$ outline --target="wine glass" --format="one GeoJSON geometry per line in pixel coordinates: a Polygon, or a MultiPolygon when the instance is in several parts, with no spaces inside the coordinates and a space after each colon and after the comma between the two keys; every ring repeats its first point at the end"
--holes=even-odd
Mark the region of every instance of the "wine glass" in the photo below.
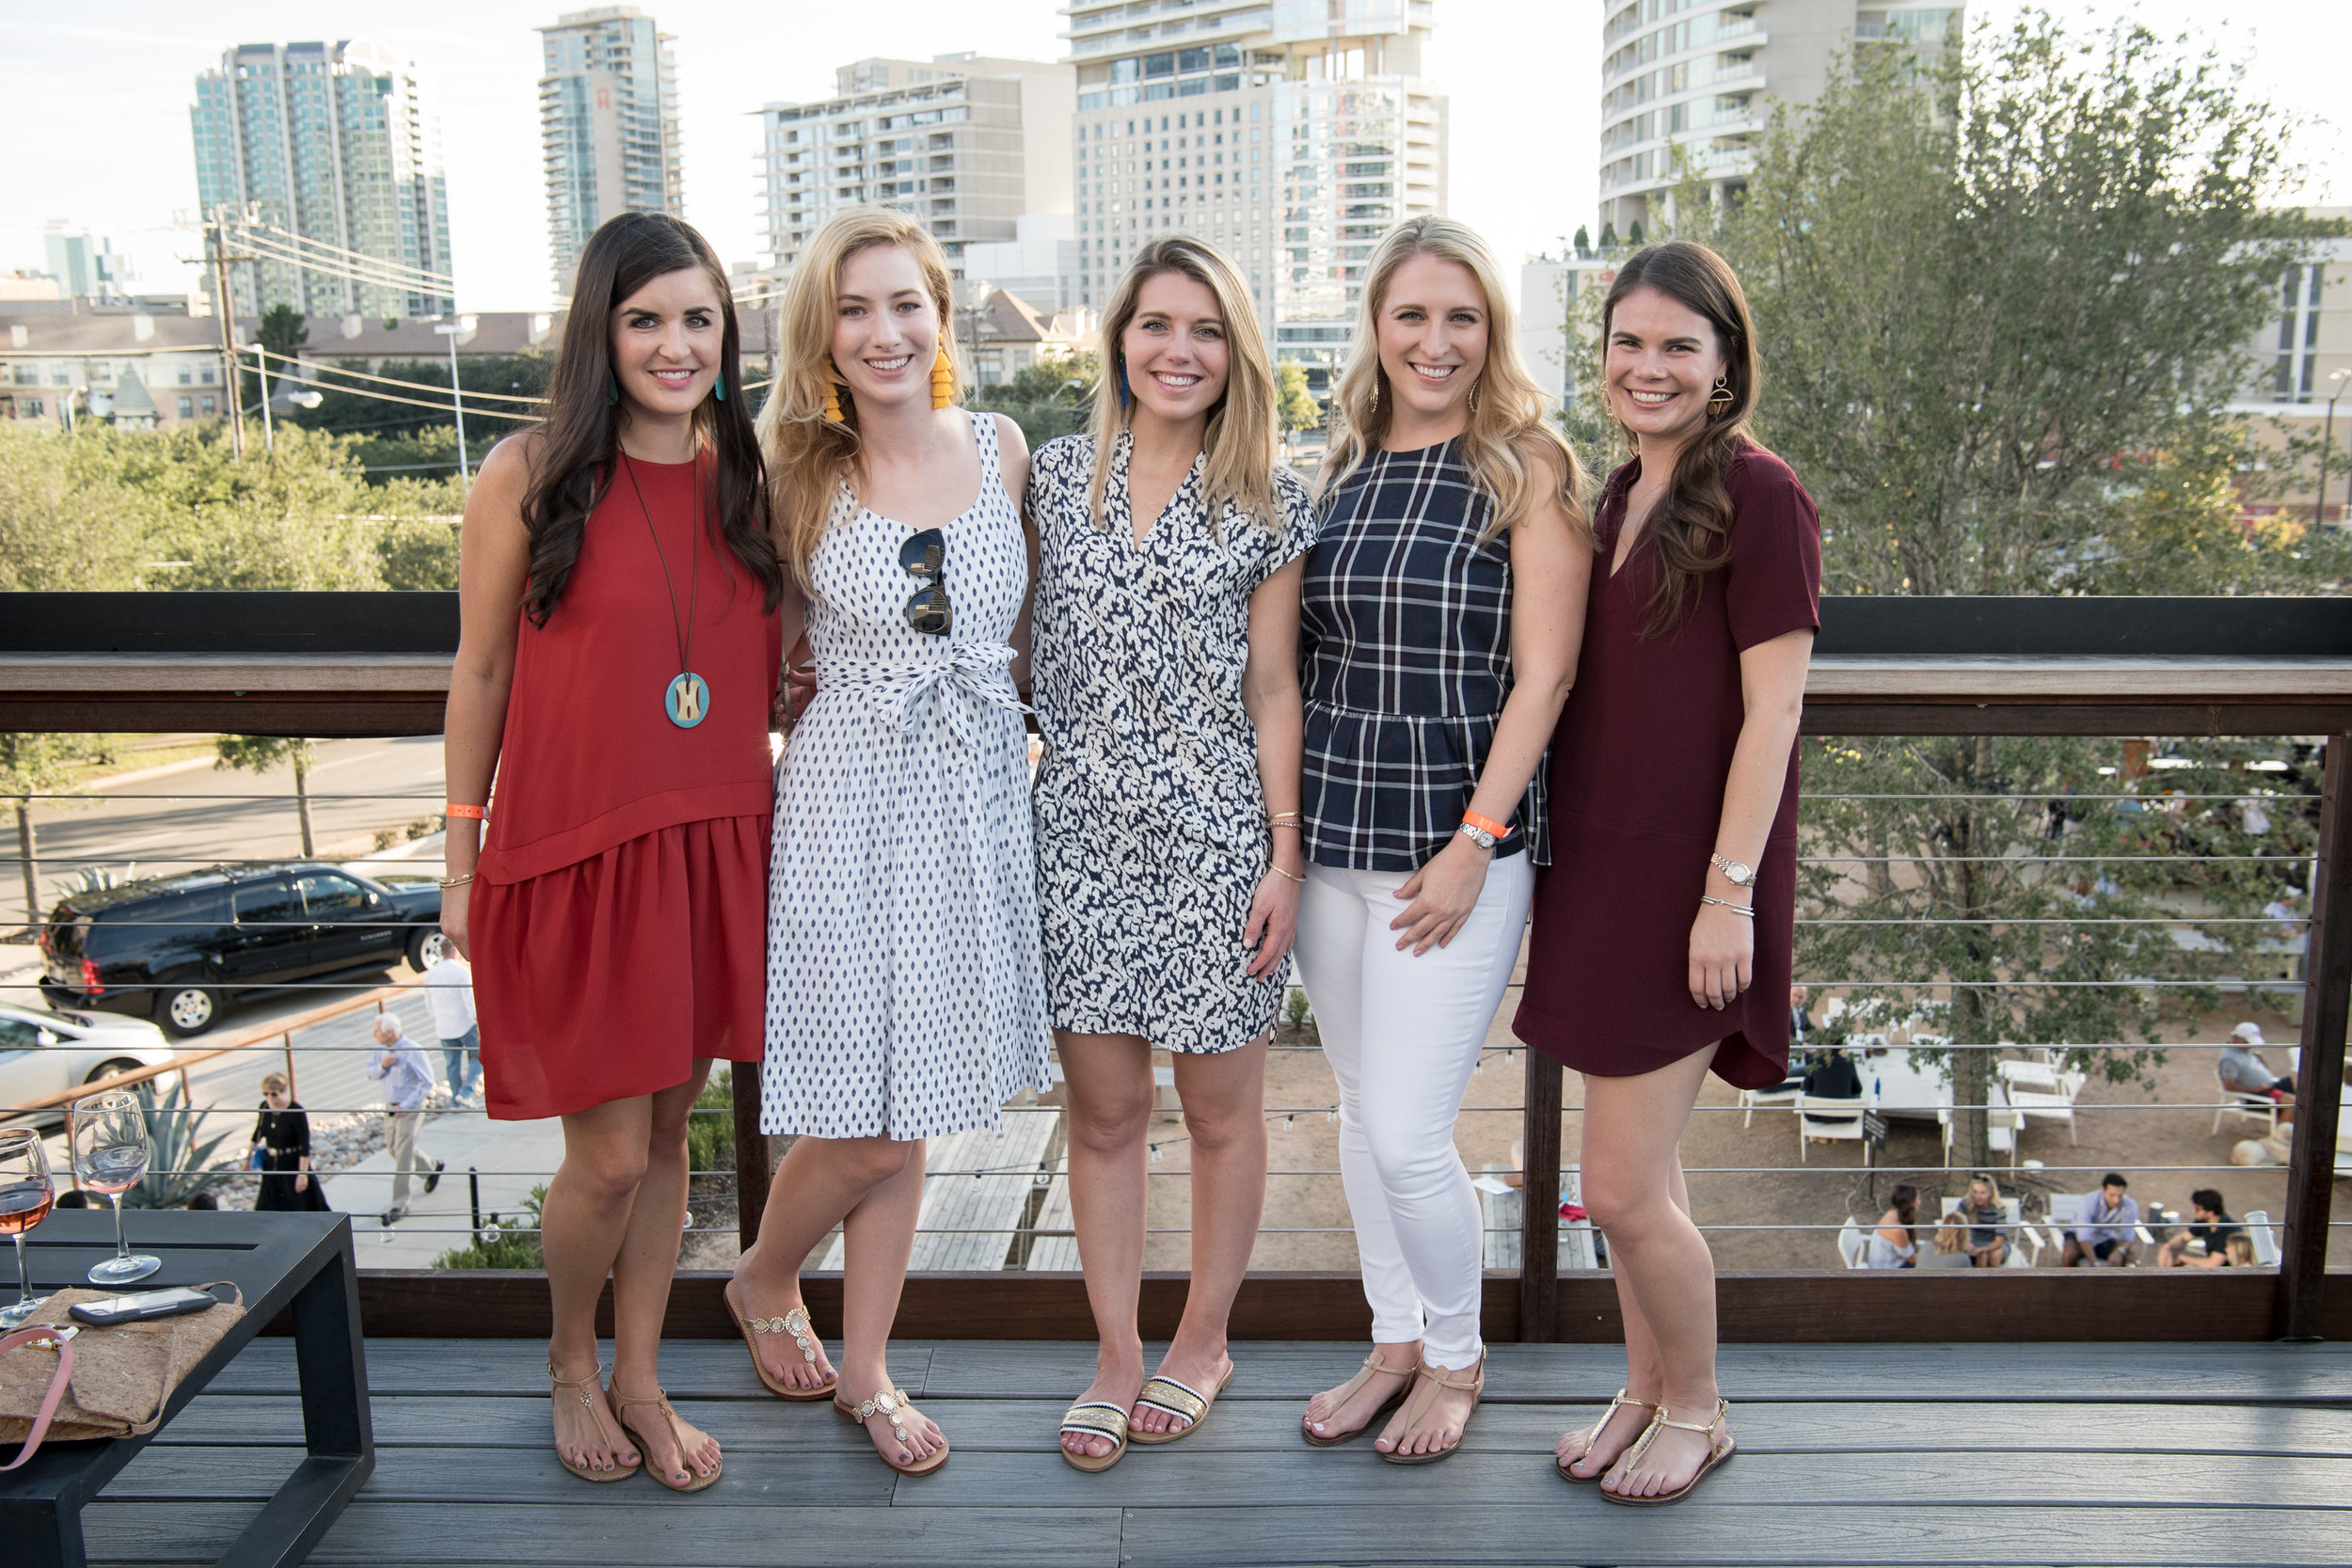
{"type": "Polygon", "coordinates": [[[144,1112],[137,1097],[127,1090],[112,1090],[80,1099],[72,1104],[72,1147],[75,1174],[82,1186],[110,1196],[115,1211],[118,1248],[117,1257],[93,1266],[87,1276],[91,1284],[114,1287],[140,1280],[161,1269],[159,1258],[129,1254],[122,1234],[120,1194],[142,1180],[151,1156],[144,1112]]]}
{"type": "Polygon", "coordinates": [[[0,1330],[13,1330],[30,1317],[40,1302],[31,1292],[24,1256],[24,1233],[44,1219],[54,1201],[54,1186],[43,1144],[38,1132],[24,1129],[0,1130],[0,1231],[9,1234],[14,1241],[20,1283],[20,1299],[12,1306],[0,1309],[0,1330]]]}

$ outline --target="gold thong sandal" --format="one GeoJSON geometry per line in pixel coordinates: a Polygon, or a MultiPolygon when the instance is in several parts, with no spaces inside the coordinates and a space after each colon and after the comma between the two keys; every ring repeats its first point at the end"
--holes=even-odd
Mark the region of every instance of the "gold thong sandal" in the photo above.
{"type": "Polygon", "coordinates": [[[1129,1444],[1129,1415],[1126,1407],[1107,1402],[1088,1402],[1074,1405],[1065,1412],[1059,1433],[1108,1439],[1115,1445],[1109,1452],[1098,1456],[1074,1452],[1066,1446],[1060,1446],[1061,1454],[1070,1465],[1085,1473],[1099,1473],[1117,1464],[1124,1455],[1129,1444]]]}
{"type": "MultiPolygon", "coordinates": [[[[1405,1426],[1400,1441],[1433,1405],[1440,1389],[1467,1390],[1473,1395],[1472,1416],[1479,1397],[1483,1394],[1485,1355],[1483,1352],[1473,1374],[1466,1379],[1450,1374],[1449,1370],[1430,1366],[1423,1356],[1417,1361],[1417,1385],[1404,1410],[1405,1426]]],[[[1450,1448],[1416,1454],[1392,1451],[1378,1452],[1378,1458],[1391,1464],[1415,1465],[1432,1464],[1449,1457],[1458,1450],[1467,1433],[1469,1416],[1465,1415],[1463,1433],[1450,1448]]]]}
{"type": "Polygon", "coordinates": [[[837,1375],[816,1386],[798,1387],[772,1380],[762,1362],[759,1351],[759,1337],[789,1335],[804,1362],[812,1365],[818,1360],[818,1347],[805,1306],[797,1306],[780,1317],[763,1318],[746,1315],[738,1302],[735,1282],[730,1278],[723,1291],[729,1309],[749,1348],[755,1374],[769,1392],[787,1401],[813,1402],[833,1397],[837,1385],[837,1375]]]}
{"type": "MultiPolygon", "coordinates": [[[[550,1360],[548,1366],[548,1376],[559,1400],[564,1390],[575,1391],[579,1402],[587,1408],[598,1430],[600,1441],[610,1448],[619,1448],[588,1389],[602,1390],[603,1385],[603,1367],[599,1365],[590,1378],[565,1380],[557,1375],[550,1360]]],[[[626,1480],[643,1467],[641,1454],[641,1465],[625,1465],[616,1461],[612,1470],[597,1470],[575,1463],[564,1457],[560,1448],[555,1451],[559,1463],[566,1471],[584,1481],[596,1483],[606,1483],[626,1480]]],[[[632,1439],[626,1447],[637,1447],[632,1439]]]]}
{"type": "Polygon", "coordinates": [[[1336,1413],[1375,1375],[1386,1374],[1403,1379],[1398,1387],[1387,1397],[1363,1423],[1342,1433],[1329,1435],[1318,1434],[1302,1412],[1301,1435],[1311,1447],[1327,1448],[1347,1444],[1359,1437],[1406,1397],[1413,1383],[1414,1367],[1396,1368],[1385,1364],[1377,1349],[1368,1354],[1359,1370],[1344,1385],[1333,1391],[1332,1408],[1336,1413]]]}
{"type": "Polygon", "coordinates": [[[1613,1398],[1602,1417],[1583,1433],[1582,1452],[1570,1461],[1555,1460],[1555,1467],[1564,1480],[1581,1484],[1597,1484],[1607,1470],[1592,1475],[1579,1475],[1571,1468],[1571,1465],[1589,1460],[1602,1433],[1620,1407],[1646,1408],[1656,1414],[1660,1407],[1657,1403],[1629,1398],[1626,1389],[1621,1388],[1613,1398]]]}
{"type": "Polygon", "coordinates": [[[1657,1506],[1677,1503],[1690,1494],[1715,1467],[1732,1458],[1737,1450],[1736,1443],[1725,1431],[1719,1440],[1715,1433],[1727,1420],[1728,1402],[1719,1398],[1717,1413],[1705,1425],[1670,1420],[1668,1407],[1660,1405],[1647,1428],[1618,1462],[1629,1469],[1640,1461],[1659,1432],[1665,1428],[1699,1433],[1708,1436],[1709,1448],[1708,1458],[1686,1484],[1671,1492],[1646,1497],[1625,1496],[1603,1487],[1600,1495],[1609,1502],[1631,1506],[1657,1506]]]}
{"type": "MultiPolygon", "coordinates": [[[[685,1482],[674,1482],[668,1475],[646,1462],[640,1466],[655,1481],[668,1489],[682,1493],[696,1493],[708,1487],[720,1480],[723,1467],[723,1461],[706,1475],[698,1474],[688,1455],[688,1447],[680,1422],[664,1391],[658,1387],[654,1396],[627,1396],[612,1392],[612,1397],[618,1416],[630,1406],[652,1405],[668,1423],[671,1436],[679,1453],[679,1465],[689,1478],[685,1482]]],[[[642,1454],[644,1449],[641,1442],[638,1446],[642,1454]]],[[[627,1423],[624,1416],[621,1422],[626,1429],[627,1423]]]]}
{"type": "MultiPolygon", "coordinates": [[[[844,1418],[861,1426],[878,1413],[889,1419],[894,1438],[912,1453],[911,1438],[905,1424],[905,1417],[914,1410],[906,1391],[886,1387],[853,1407],[836,1394],[833,1401],[834,1409],[844,1418]]],[[[911,1477],[929,1475],[946,1463],[950,1453],[943,1433],[942,1446],[924,1460],[901,1464],[878,1448],[875,1453],[895,1472],[911,1477]]]]}
{"type": "Polygon", "coordinates": [[[1155,1446],[1174,1442],[1200,1429],[1216,1399],[1220,1396],[1234,1375],[1234,1368],[1230,1361],[1214,1392],[1205,1397],[1181,1381],[1162,1376],[1153,1376],[1144,1384],[1136,1403],[1184,1419],[1187,1425],[1162,1432],[1131,1431],[1130,1442],[1143,1446],[1155,1446]]]}

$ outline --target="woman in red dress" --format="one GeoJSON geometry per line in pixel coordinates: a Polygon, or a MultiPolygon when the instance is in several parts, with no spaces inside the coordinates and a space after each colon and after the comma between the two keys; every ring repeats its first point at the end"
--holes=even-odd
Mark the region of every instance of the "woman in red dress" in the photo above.
{"type": "Polygon", "coordinates": [[[1553,863],[1537,882],[1526,986],[1516,1034],[1585,1076],[1581,1171],[1584,1204],[1608,1239],[1626,1327],[1629,1382],[1599,1424],[1563,1439],[1555,1459],[1567,1480],[1600,1482],[1609,1501],[1655,1504],[1677,1500],[1733,1449],[1716,1382],[1713,1259],[1691,1215],[1677,1145],[1708,1070],[1740,1087],[1781,1083],[1788,1059],[1797,800],[1796,738],[1818,610],[1820,550],[1816,509],[1789,468],[1747,436],[1757,383],[1754,329],[1739,281],[1719,255],[1696,244],[1675,242],[1638,251],[1621,269],[1604,303],[1605,388],[1612,411],[1638,453],[1610,477],[1597,515],[1597,565],[1573,692],[1554,739],[1549,783],[1553,863]]]}
{"type": "Polygon", "coordinates": [[[688,1180],[686,1119],[713,1060],[757,1063],[763,1052],[766,874],[772,798],[768,732],[781,662],[786,586],[765,524],[763,464],[740,390],[738,325],[722,266],[699,233],[668,215],[632,214],[604,224],[584,248],[546,422],[492,451],[469,498],[461,546],[462,630],[445,721],[449,825],[443,928],[473,965],[487,1107],[493,1119],[563,1118],[565,1154],[546,1196],[541,1231],[554,1308],[549,1360],[558,1460],[585,1481],[618,1481],[641,1465],[673,1490],[697,1491],[719,1478],[718,1444],[678,1418],[660,1394],[657,1353],[681,1239],[688,1180]],[[608,1275],[613,1280],[615,1360],[609,1392],[597,1360],[596,1308],[608,1275]],[[499,791],[485,844],[475,834],[496,773],[499,791]]]}

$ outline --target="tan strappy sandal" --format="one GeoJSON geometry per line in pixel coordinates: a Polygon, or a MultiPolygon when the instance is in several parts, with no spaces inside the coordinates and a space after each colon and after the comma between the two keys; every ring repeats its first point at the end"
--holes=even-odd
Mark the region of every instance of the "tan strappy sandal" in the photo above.
{"type": "Polygon", "coordinates": [[[1108,1439],[1115,1445],[1110,1452],[1101,1455],[1082,1454],[1057,1444],[1067,1463],[1085,1473],[1099,1473],[1117,1464],[1124,1455],[1129,1445],[1129,1409],[1108,1402],[1088,1402],[1074,1405],[1065,1412],[1059,1433],[1108,1439]]]}
{"type": "Polygon", "coordinates": [[[1377,1349],[1368,1354],[1360,1369],[1350,1380],[1333,1392],[1332,1406],[1335,1411],[1356,1395],[1375,1375],[1386,1374],[1403,1379],[1396,1390],[1385,1399],[1363,1423],[1343,1433],[1326,1436],[1315,1433],[1303,1412],[1301,1418],[1301,1435],[1311,1447],[1326,1448],[1344,1445],[1359,1437],[1405,1398],[1413,1385],[1415,1367],[1394,1368],[1384,1363],[1377,1349]]]}
{"type": "Polygon", "coordinates": [[[1736,1443],[1725,1431],[1719,1440],[1715,1433],[1727,1420],[1728,1402],[1719,1398],[1717,1411],[1709,1423],[1702,1424],[1673,1421],[1665,1405],[1659,1405],[1649,1426],[1618,1461],[1629,1468],[1640,1461],[1659,1432],[1666,1428],[1699,1433],[1708,1437],[1709,1455],[1687,1483],[1672,1492],[1647,1497],[1625,1496],[1602,1487],[1601,1496],[1610,1502],[1631,1506],[1660,1506],[1682,1501],[1717,1465],[1729,1460],[1738,1451],[1736,1443]]]}
{"type": "Polygon", "coordinates": [[[1593,1475],[1578,1475],[1569,1465],[1589,1460],[1600,1435],[1620,1406],[1649,1409],[1655,1415],[1659,1408],[1658,1403],[1628,1398],[1627,1389],[1621,1388],[1613,1398],[1602,1417],[1583,1433],[1583,1451],[1574,1459],[1565,1462],[1555,1459],[1555,1467],[1565,1480],[1581,1484],[1598,1484],[1607,1469],[1593,1475]]]}
{"type": "MultiPolygon", "coordinates": [[[[1440,1388],[1472,1392],[1474,1415],[1477,1399],[1483,1394],[1485,1355],[1484,1352],[1472,1375],[1466,1379],[1429,1365],[1424,1356],[1418,1359],[1414,1390],[1404,1409],[1405,1430],[1406,1433],[1435,1402],[1440,1388]]],[[[1457,1452],[1467,1433],[1469,1416],[1464,1417],[1464,1432],[1452,1446],[1439,1450],[1416,1454],[1389,1451],[1379,1452],[1377,1457],[1391,1464],[1416,1465],[1436,1463],[1457,1452]]]]}
{"type": "Polygon", "coordinates": [[[805,1306],[797,1306],[780,1317],[763,1318],[747,1315],[739,1302],[734,1280],[730,1279],[722,1292],[750,1352],[755,1371],[762,1386],[778,1398],[797,1402],[812,1402],[832,1398],[837,1386],[837,1374],[817,1386],[798,1387],[772,1380],[761,1360],[758,1341],[761,1336],[790,1336],[804,1363],[814,1365],[818,1358],[818,1346],[805,1306]]]}
{"type": "MultiPolygon", "coordinates": [[[[600,1440],[608,1447],[618,1447],[589,1390],[602,1391],[603,1369],[600,1364],[589,1378],[566,1380],[558,1376],[550,1360],[548,1369],[553,1398],[561,1399],[566,1389],[575,1392],[580,1402],[588,1409],[598,1429],[600,1440]]],[[[617,1459],[612,1470],[596,1470],[566,1459],[559,1448],[556,1452],[559,1463],[566,1471],[584,1481],[596,1483],[607,1483],[626,1480],[643,1465],[621,1465],[617,1459]]]]}
{"type": "Polygon", "coordinates": [[[1157,1375],[1147,1380],[1135,1402],[1184,1419],[1188,1424],[1163,1432],[1131,1431],[1131,1442],[1140,1446],[1156,1446],[1174,1442],[1200,1429],[1215,1402],[1233,1378],[1235,1368],[1229,1361],[1215,1391],[1206,1396],[1178,1380],[1157,1375]]]}
{"type": "MultiPolygon", "coordinates": [[[[884,1415],[889,1420],[895,1439],[912,1452],[911,1439],[905,1425],[905,1416],[914,1408],[903,1388],[885,1388],[853,1407],[835,1394],[832,1406],[844,1418],[862,1426],[875,1415],[884,1415]]],[[[946,1463],[950,1452],[943,1435],[942,1446],[925,1459],[902,1465],[878,1447],[876,1455],[895,1472],[912,1477],[930,1474],[946,1463]]]]}
{"type": "Polygon", "coordinates": [[[688,1445],[678,1418],[664,1391],[658,1388],[654,1396],[626,1396],[614,1392],[611,1395],[618,1415],[630,1406],[654,1404],[669,1424],[671,1435],[679,1454],[679,1464],[690,1479],[684,1483],[675,1482],[664,1473],[647,1462],[641,1465],[653,1480],[674,1492],[695,1493],[707,1488],[720,1480],[723,1467],[723,1460],[707,1475],[697,1474],[688,1453],[688,1445]]]}

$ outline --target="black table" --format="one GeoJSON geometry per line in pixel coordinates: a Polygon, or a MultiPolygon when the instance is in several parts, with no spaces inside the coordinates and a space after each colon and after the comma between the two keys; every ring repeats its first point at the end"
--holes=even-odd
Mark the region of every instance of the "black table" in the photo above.
{"type": "MultiPolygon", "coordinates": [[[[291,1307],[308,1456],[218,1562],[244,1568],[299,1564],[373,1469],[373,1449],[352,1243],[347,1217],[340,1213],[124,1211],[124,1228],[131,1249],[161,1258],[163,1268],[130,1291],[233,1279],[245,1294],[246,1315],[174,1392],[157,1433],[273,1319],[291,1307]]],[[[80,1511],[151,1439],[141,1436],[105,1442],[46,1444],[24,1468],[0,1477],[0,1556],[10,1568],[85,1568],[80,1511]]],[[[56,1211],[28,1237],[28,1264],[36,1290],[87,1285],[87,1270],[114,1250],[114,1216],[103,1211],[56,1211]]],[[[15,1300],[12,1276],[0,1296],[15,1300]]]]}

